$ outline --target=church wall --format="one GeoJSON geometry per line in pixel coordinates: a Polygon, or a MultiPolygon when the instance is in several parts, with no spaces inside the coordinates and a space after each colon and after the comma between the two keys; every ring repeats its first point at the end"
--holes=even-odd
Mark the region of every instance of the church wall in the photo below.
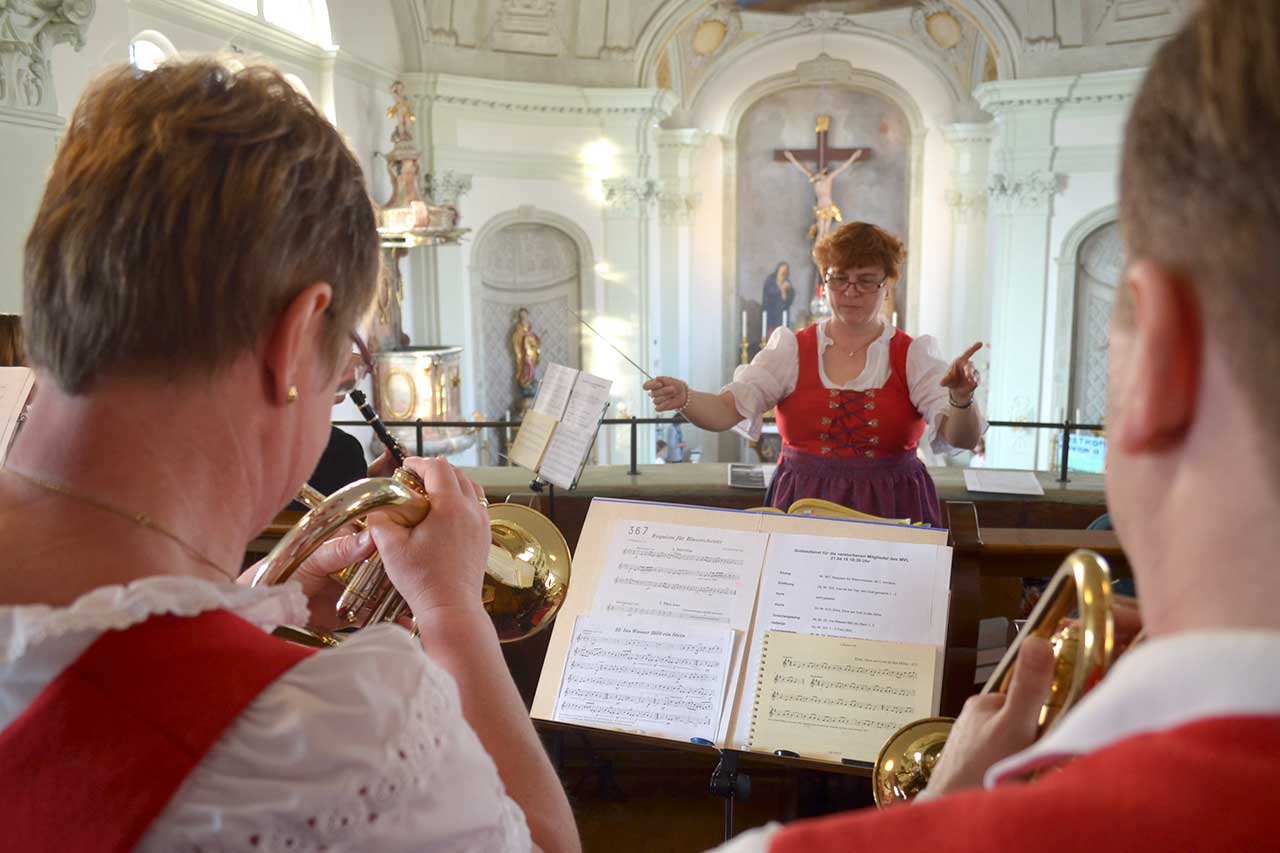
{"type": "Polygon", "coordinates": [[[388,2],[362,3],[360,16],[334,2],[334,40],[340,43],[344,33],[352,35],[355,49],[375,55],[365,58],[347,49],[326,50],[276,28],[238,14],[210,0],[100,0],[87,29],[85,46],[78,52],[64,46],[55,48],[53,74],[57,108],[32,128],[30,120],[12,127],[0,118],[0,160],[5,163],[4,183],[7,203],[0,217],[0,310],[18,311],[21,304],[21,246],[38,203],[59,131],[89,82],[101,71],[129,61],[129,42],[143,30],[155,30],[167,38],[181,55],[228,50],[232,44],[251,55],[262,57],[301,79],[313,99],[352,143],[368,173],[374,198],[383,199],[390,191],[381,162],[373,160],[373,152],[389,146],[385,109],[391,98],[386,93],[396,74],[378,62],[389,58],[397,68],[400,60],[388,2]],[[377,49],[381,42],[392,48],[377,49]]]}
{"type": "MultiPolygon", "coordinates": [[[[498,218],[563,223],[582,243],[583,264],[587,266],[580,300],[585,316],[636,362],[652,366],[658,355],[651,313],[660,289],[654,244],[657,237],[656,120],[665,114],[665,96],[651,90],[591,90],[542,84],[503,83],[448,75],[408,75],[408,90],[417,107],[425,170],[467,185],[457,201],[464,225],[474,241],[498,218]]],[[[415,263],[423,274],[413,283],[416,312],[407,322],[416,343],[461,344],[464,348],[464,375],[477,380],[464,384],[464,408],[473,412],[486,397],[479,383],[484,348],[507,345],[507,340],[494,341],[481,316],[474,242],[417,252],[415,263]]],[[[570,334],[581,338],[583,368],[614,380],[612,416],[647,413],[647,397],[640,389],[643,377],[608,348],[576,328],[576,321],[566,314],[552,335],[570,334]]],[[[614,442],[601,436],[600,459],[623,458],[627,444],[621,430],[614,442]]]]}
{"type": "MultiPolygon", "coordinates": [[[[1073,259],[1060,256],[1070,236],[1116,204],[1123,124],[1142,74],[1139,70],[988,84],[978,89],[978,99],[995,118],[990,168],[989,277],[992,359],[988,373],[989,417],[1001,420],[1058,420],[1066,413],[1075,281],[1073,259]]],[[[1050,433],[995,428],[987,435],[988,464],[999,467],[1051,467],[1057,439],[1050,433]]]]}

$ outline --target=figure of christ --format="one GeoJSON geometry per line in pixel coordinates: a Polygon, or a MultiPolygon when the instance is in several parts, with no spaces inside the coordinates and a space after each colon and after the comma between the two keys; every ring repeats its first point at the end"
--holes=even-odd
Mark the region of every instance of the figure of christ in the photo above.
{"type": "Polygon", "coordinates": [[[784,152],[786,159],[805,174],[815,191],[814,223],[811,227],[808,236],[809,241],[816,243],[826,237],[831,227],[831,222],[843,222],[841,211],[833,200],[832,189],[835,179],[850,168],[863,154],[863,150],[857,150],[849,158],[834,169],[828,165],[815,170],[808,169],[789,151],[784,152]]]}

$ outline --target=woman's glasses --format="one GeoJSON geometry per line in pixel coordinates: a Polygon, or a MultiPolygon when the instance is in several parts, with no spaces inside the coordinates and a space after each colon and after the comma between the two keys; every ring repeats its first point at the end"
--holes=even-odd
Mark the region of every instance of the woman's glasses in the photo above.
{"type": "Polygon", "coordinates": [[[824,284],[832,291],[843,294],[853,287],[858,294],[865,295],[879,291],[887,283],[888,275],[877,278],[864,276],[856,279],[850,279],[844,276],[833,274],[827,274],[824,278],[824,284]]]}
{"type": "Polygon", "coordinates": [[[359,383],[363,378],[373,372],[373,359],[367,345],[357,333],[352,332],[350,336],[351,340],[351,349],[348,363],[344,368],[342,377],[336,390],[334,400],[335,404],[342,402],[345,398],[359,383]]]}

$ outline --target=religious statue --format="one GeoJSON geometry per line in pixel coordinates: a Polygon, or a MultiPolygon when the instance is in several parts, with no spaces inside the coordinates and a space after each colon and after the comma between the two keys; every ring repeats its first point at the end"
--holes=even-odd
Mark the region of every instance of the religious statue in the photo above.
{"type": "Polygon", "coordinates": [[[832,222],[842,222],[843,218],[840,210],[833,200],[832,187],[835,180],[863,155],[863,150],[855,150],[848,159],[833,169],[828,165],[824,165],[815,170],[808,169],[789,151],[784,152],[785,156],[794,166],[805,174],[815,190],[814,222],[808,233],[808,239],[815,243],[826,237],[830,230],[832,222]]]}
{"type": "Polygon", "coordinates": [[[393,130],[391,137],[394,144],[413,141],[413,128],[416,123],[416,117],[408,100],[405,96],[405,89],[403,81],[396,81],[391,88],[391,92],[395,100],[393,104],[387,111],[387,117],[396,121],[396,126],[393,130]]]}
{"type": "Polygon", "coordinates": [[[789,264],[784,261],[778,263],[773,273],[768,276],[763,286],[762,307],[765,317],[765,331],[761,346],[767,341],[775,329],[784,325],[789,325],[789,311],[795,297],[795,290],[789,278],[789,264]]]}
{"type": "Polygon", "coordinates": [[[530,398],[535,394],[536,369],[540,361],[540,338],[532,328],[528,309],[523,307],[518,310],[514,329],[511,338],[516,365],[516,382],[520,388],[522,397],[530,398]]]}

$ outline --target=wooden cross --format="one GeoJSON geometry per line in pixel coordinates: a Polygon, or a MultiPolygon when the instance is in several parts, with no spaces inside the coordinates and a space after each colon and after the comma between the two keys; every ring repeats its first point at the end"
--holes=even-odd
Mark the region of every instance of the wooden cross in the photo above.
{"type": "Polygon", "coordinates": [[[786,162],[785,152],[789,150],[797,160],[816,163],[819,172],[833,162],[837,164],[851,158],[857,150],[863,152],[859,162],[869,160],[873,151],[869,148],[828,148],[828,137],[831,118],[828,114],[817,116],[815,129],[817,137],[816,146],[812,149],[775,149],[774,160],[786,162]]]}

